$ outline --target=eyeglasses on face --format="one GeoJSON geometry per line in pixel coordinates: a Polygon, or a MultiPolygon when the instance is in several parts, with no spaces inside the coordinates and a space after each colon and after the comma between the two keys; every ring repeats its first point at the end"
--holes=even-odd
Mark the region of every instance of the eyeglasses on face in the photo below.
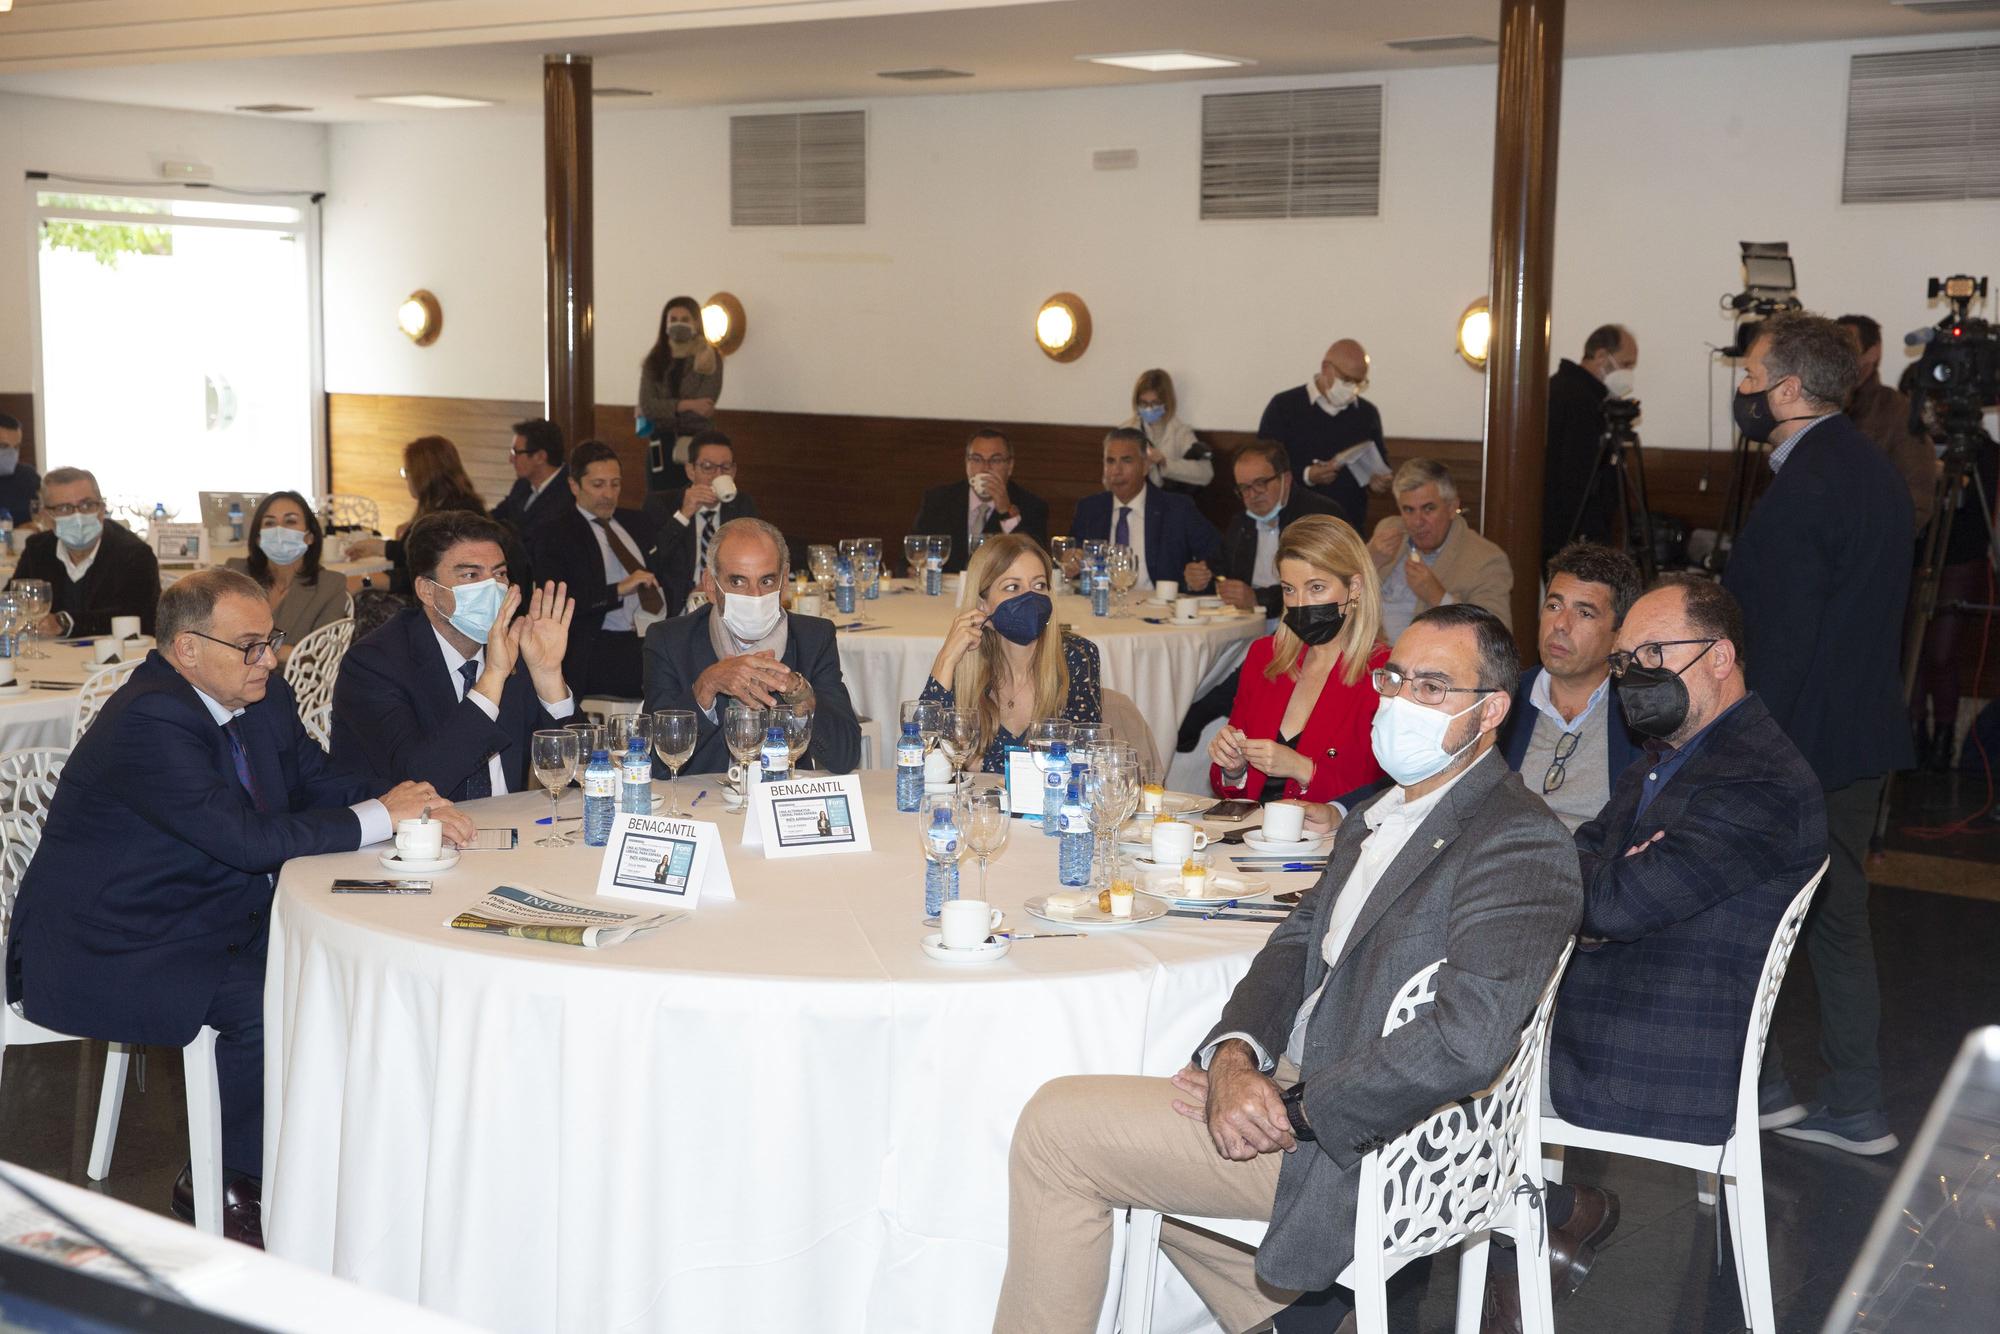
{"type": "Polygon", "coordinates": [[[59,517],[64,517],[79,513],[101,515],[105,510],[105,503],[100,499],[87,499],[76,503],[46,504],[41,507],[42,513],[59,517]]]}
{"type": "Polygon", "coordinates": [[[994,455],[982,455],[974,453],[969,453],[965,456],[967,462],[985,468],[999,468],[1011,462],[1011,455],[998,454],[994,455]]]}
{"type": "Polygon", "coordinates": [[[1704,647],[1688,665],[1702,656],[1720,641],[1715,638],[1697,638],[1691,639],[1645,642],[1628,651],[1615,651],[1606,656],[1610,671],[1614,677],[1621,677],[1634,665],[1649,669],[1659,669],[1665,666],[1665,648],[1698,644],[1704,647]]]}
{"type": "Polygon", "coordinates": [[[1445,702],[1450,693],[1471,693],[1476,695],[1493,694],[1496,688],[1464,687],[1452,686],[1445,680],[1432,676],[1410,676],[1390,668],[1378,668],[1370,673],[1371,682],[1378,694],[1385,698],[1393,698],[1408,689],[1411,697],[1419,703],[1434,706],[1445,702]]]}
{"type": "Polygon", "coordinates": [[[693,471],[704,476],[733,475],[735,471],[734,460],[726,461],[703,460],[695,463],[693,467],[693,471]]]}
{"type": "Polygon", "coordinates": [[[200,632],[188,631],[197,637],[241,652],[245,666],[254,666],[268,650],[274,658],[287,638],[284,631],[273,631],[268,638],[244,643],[222,639],[200,632]]]}
{"type": "Polygon", "coordinates": [[[1237,485],[1235,489],[1240,496],[1246,497],[1254,493],[1260,493],[1279,482],[1279,476],[1274,472],[1263,477],[1237,485]]]}

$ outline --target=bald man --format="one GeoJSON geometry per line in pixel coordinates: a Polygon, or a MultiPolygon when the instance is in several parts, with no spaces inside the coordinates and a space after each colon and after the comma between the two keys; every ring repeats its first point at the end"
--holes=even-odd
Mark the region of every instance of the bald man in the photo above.
{"type": "Polygon", "coordinates": [[[1386,492],[1390,475],[1383,447],[1383,428],[1378,410],[1360,394],[1368,382],[1370,363],[1364,347],[1353,339],[1340,339],[1327,348],[1318,371],[1304,385],[1277,393],[1265,408],[1257,436],[1284,444],[1300,482],[1331,502],[1357,531],[1363,531],[1369,491],[1386,492]]]}

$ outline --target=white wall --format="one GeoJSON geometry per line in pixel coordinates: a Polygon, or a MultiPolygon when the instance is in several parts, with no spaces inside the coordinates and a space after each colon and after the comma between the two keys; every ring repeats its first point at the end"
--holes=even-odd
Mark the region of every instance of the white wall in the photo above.
{"type": "MultiPolygon", "coordinates": [[[[327,182],[326,126],[120,106],[91,102],[0,94],[0,313],[0,390],[19,392],[33,389],[32,331],[28,314],[36,264],[32,190],[23,173],[31,170],[157,183],[161,160],[196,161],[214,168],[216,184],[255,189],[325,189],[327,182]]],[[[115,384],[115,368],[107,368],[107,383],[115,384]]]]}
{"type": "MultiPolygon", "coordinates": [[[[889,99],[870,103],[870,223],[850,228],[732,229],[727,222],[727,116],[737,109],[611,112],[597,118],[598,398],[627,404],[662,301],[673,293],[733,289],[749,308],[750,338],[730,363],[726,403],[750,408],[1102,422],[1121,416],[1135,372],[1154,363],[1173,369],[1194,423],[1250,428],[1268,394],[1304,378],[1332,336],[1361,336],[1375,355],[1373,396],[1394,434],[1467,437],[1481,429],[1482,383],[1452,352],[1453,321],[1486,280],[1493,70],[1468,68],[1385,74],[1386,163],[1381,217],[1327,222],[1203,223],[1195,219],[1200,94],[1276,83],[1136,85],[1129,90],[889,99]],[[1095,316],[1095,342],[1081,362],[1059,367],[1033,349],[1029,321],[1041,298],[1065,287],[1084,294],[1095,316]],[[1090,149],[1138,147],[1138,171],[1092,173],[1090,149]]],[[[1938,318],[1922,286],[1932,272],[2000,270],[2000,204],[1842,207],[1839,200],[1847,58],[1870,42],[1574,61],[1565,70],[1553,335],[1558,353],[1572,355],[1595,323],[1623,319],[1641,336],[1645,439],[1655,447],[1701,447],[1707,435],[1708,350],[1730,334],[1715,298],[1737,286],[1736,241],[1789,239],[1810,306],[1873,313],[1894,333],[1938,318]]],[[[536,399],[541,395],[541,131],[534,115],[446,114],[406,124],[333,127],[326,232],[327,387],[333,391],[536,399]],[[394,330],[394,306],[419,285],[437,291],[447,312],[443,339],[418,350],[394,330]]],[[[313,156],[308,128],[94,109],[120,123],[82,138],[136,172],[171,137],[233,178],[296,183],[313,156]],[[196,142],[181,120],[232,132],[230,143],[196,142]]],[[[23,353],[0,340],[0,384],[23,353]]],[[[1718,419],[1726,429],[1726,383],[1717,381],[1718,419]]]]}

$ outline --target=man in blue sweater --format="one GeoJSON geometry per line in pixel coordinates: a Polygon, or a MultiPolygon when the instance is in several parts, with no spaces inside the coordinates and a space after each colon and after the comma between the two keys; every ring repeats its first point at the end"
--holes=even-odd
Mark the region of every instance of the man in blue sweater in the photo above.
{"type": "Polygon", "coordinates": [[[1327,348],[1318,372],[1303,385],[1278,393],[1269,401],[1258,426],[1257,437],[1284,443],[1300,482],[1337,506],[1342,517],[1359,532],[1364,532],[1369,491],[1387,492],[1390,474],[1385,455],[1383,427],[1378,410],[1360,394],[1368,382],[1370,362],[1363,346],[1353,339],[1340,339],[1327,348]]]}

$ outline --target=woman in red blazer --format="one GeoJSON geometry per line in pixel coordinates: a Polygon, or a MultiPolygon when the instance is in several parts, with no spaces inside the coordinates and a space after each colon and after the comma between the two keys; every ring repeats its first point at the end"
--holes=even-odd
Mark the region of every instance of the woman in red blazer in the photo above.
{"type": "Polygon", "coordinates": [[[1384,778],[1371,750],[1370,727],[1379,700],[1368,673],[1388,661],[1389,647],[1381,640],[1379,589],[1373,561],[1359,535],[1342,519],[1314,514],[1294,521],[1281,532],[1275,560],[1285,609],[1277,632],[1252,644],[1242,668],[1230,720],[1211,743],[1211,787],[1219,796],[1264,801],[1287,799],[1330,804],[1365,792],[1384,778]]]}

